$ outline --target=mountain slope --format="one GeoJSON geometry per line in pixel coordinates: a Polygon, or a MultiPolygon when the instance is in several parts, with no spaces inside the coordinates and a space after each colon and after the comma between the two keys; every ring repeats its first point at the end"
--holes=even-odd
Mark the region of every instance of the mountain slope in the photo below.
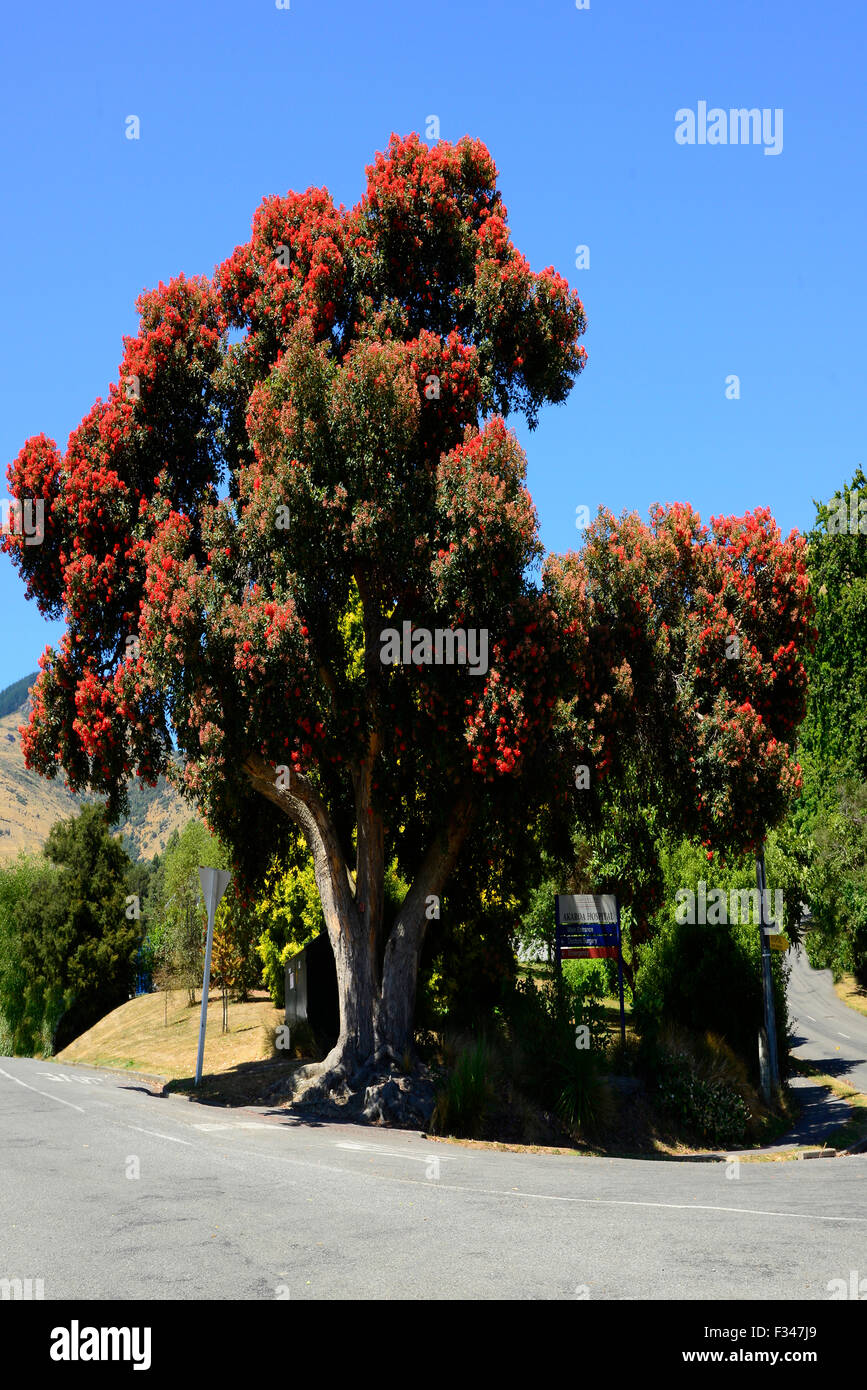
{"type": "Polygon", "coordinates": [[[33,672],[28,676],[20,679],[0,692],[0,719],[20,709],[22,705],[26,705],[30,689],[38,677],[38,672],[33,672]]]}
{"type": "MultiPolygon", "coordinates": [[[[67,790],[61,777],[53,782],[25,768],[18,728],[28,719],[27,685],[21,693],[25,702],[0,718],[0,862],[8,861],[22,851],[33,853],[40,850],[52,824],[59,819],[74,815],[87,798],[74,795],[67,790]]],[[[180,829],[196,813],[161,779],[156,788],[140,787],[137,781],[130,785],[130,812],[126,821],[114,827],[122,836],[130,857],[146,859],[163,850],[173,828],[180,829]]],[[[18,682],[0,693],[0,710],[5,698],[25,682],[18,682]]]]}

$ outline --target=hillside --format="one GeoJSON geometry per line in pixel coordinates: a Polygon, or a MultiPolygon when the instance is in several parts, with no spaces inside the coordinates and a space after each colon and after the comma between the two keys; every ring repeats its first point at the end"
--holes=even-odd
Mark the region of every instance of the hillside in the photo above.
{"type": "Polygon", "coordinates": [[[34,672],[29,675],[20,679],[0,692],[0,718],[4,717],[26,705],[30,689],[37,678],[39,672],[34,672]]]}
{"type": "MultiPolygon", "coordinates": [[[[66,789],[62,779],[51,781],[25,768],[18,728],[28,717],[27,684],[20,680],[0,693],[0,709],[7,707],[12,693],[18,690],[24,701],[0,718],[0,862],[8,861],[21,851],[32,853],[39,851],[52,825],[56,820],[76,814],[86,798],[75,796],[66,789]]],[[[131,857],[147,859],[162,851],[174,827],[180,829],[195,812],[161,779],[156,788],[141,787],[134,781],[129,788],[130,810],[127,820],[116,826],[131,857]]]]}
{"type": "MultiPolygon", "coordinates": [[[[142,995],[118,1007],[56,1055],[55,1060],[135,1070],[164,1077],[167,1081],[190,1081],[195,1072],[200,1016],[200,994],[195,1007],[189,1006],[185,989],[142,995]]],[[[300,1065],[294,1056],[275,1052],[275,1030],[284,1020],[283,1009],[276,1009],[264,991],[255,991],[247,1002],[229,1004],[229,1032],[222,1033],[222,1004],[218,991],[209,994],[203,1082],[199,1095],[205,1098],[218,1083],[224,1102],[230,1101],[235,1090],[242,1101],[277,1081],[300,1065]]]]}

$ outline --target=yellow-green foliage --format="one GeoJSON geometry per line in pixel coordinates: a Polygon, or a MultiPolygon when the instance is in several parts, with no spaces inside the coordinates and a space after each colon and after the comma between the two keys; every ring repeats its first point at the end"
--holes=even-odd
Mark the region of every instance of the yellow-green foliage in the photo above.
{"type": "Polygon", "coordinates": [[[390,864],[386,866],[384,877],[384,898],[386,915],[396,916],[409,890],[410,884],[401,876],[396,859],[393,859],[390,864]]]}
{"type": "Polygon", "coordinates": [[[311,860],[299,842],[298,851],[290,868],[274,859],[266,876],[264,890],[253,909],[262,927],[256,950],[263,962],[263,976],[272,998],[279,1007],[283,1002],[285,962],[324,929],[324,920],[311,860]]]}
{"type": "MultiPolygon", "coordinates": [[[[276,1005],[284,1004],[285,962],[325,929],[325,925],[311,860],[299,836],[290,867],[274,859],[266,876],[263,892],[255,904],[254,911],[262,926],[256,949],[263,963],[263,977],[276,1005]]],[[[387,919],[393,919],[408,890],[408,884],[400,876],[395,860],[386,867],[384,879],[385,910],[387,919]]]]}
{"type": "Polygon", "coordinates": [[[365,649],[362,602],[354,578],[351,582],[349,604],[338,621],[338,627],[344,643],[346,656],[345,669],[347,676],[352,683],[363,676],[365,649]]]}

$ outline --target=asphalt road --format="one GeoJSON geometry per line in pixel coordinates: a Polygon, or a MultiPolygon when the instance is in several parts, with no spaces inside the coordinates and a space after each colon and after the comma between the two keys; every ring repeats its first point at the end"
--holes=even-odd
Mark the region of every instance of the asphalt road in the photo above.
{"type": "Polygon", "coordinates": [[[791,952],[792,969],[788,989],[788,999],[794,1037],[793,1055],[823,1066],[825,1073],[847,1083],[867,1096],[867,1018],[844,1004],[834,992],[831,971],[811,969],[805,951],[791,952]]]}
{"type": "Polygon", "coordinates": [[[0,1058],[0,1278],[43,1279],[45,1299],[107,1298],[182,1299],[627,1299],[829,1299],[828,1281],[867,1271],[867,1156],[785,1163],[704,1163],[594,1159],[481,1150],[427,1140],[418,1135],[294,1121],[277,1110],[225,1110],[152,1094],[129,1078],[37,1060],[0,1058]]]}
{"type": "MultiPolygon", "coordinates": [[[[867,1096],[867,1019],[843,1003],[834,991],[831,972],[811,969],[804,950],[790,952],[791,973],[788,994],[791,1029],[793,1036],[792,1056],[814,1063],[826,1074],[845,1082],[867,1096]]],[[[847,1103],[810,1079],[796,1076],[790,1079],[790,1085],[797,1095],[801,1110],[798,1122],[780,1141],[778,1147],[784,1148],[792,1144],[818,1144],[843,1124],[853,1112],[847,1103]]]]}

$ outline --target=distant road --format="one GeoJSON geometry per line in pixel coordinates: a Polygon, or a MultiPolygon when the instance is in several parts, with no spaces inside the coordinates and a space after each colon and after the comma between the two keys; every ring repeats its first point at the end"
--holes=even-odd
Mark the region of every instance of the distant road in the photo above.
{"type": "Polygon", "coordinates": [[[789,1007],[795,1039],[792,1055],[822,1066],[823,1071],[867,1095],[867,1018],[843,1003],[834,991],[831,971],[812,969],[807,960],[805,950],[790,953],[792,968],[788,991],[789,1007]]]}
{"type": "Polygon", "coordinates": [[[867,1243],[867,1156],[785,1163],[704,1163],[600,1159],[498,1152],[429,1141],[415,1134],[339,1125],[301,1123],[267,1107],[230,1110],[150,1094],[132,1079],[56,1062],[0,1058],[0,1279],[43,1279],[45,1298],[244,1299],[721,1299],[829,1299],[828,1283],[863,1268],[867,1243]]]}

